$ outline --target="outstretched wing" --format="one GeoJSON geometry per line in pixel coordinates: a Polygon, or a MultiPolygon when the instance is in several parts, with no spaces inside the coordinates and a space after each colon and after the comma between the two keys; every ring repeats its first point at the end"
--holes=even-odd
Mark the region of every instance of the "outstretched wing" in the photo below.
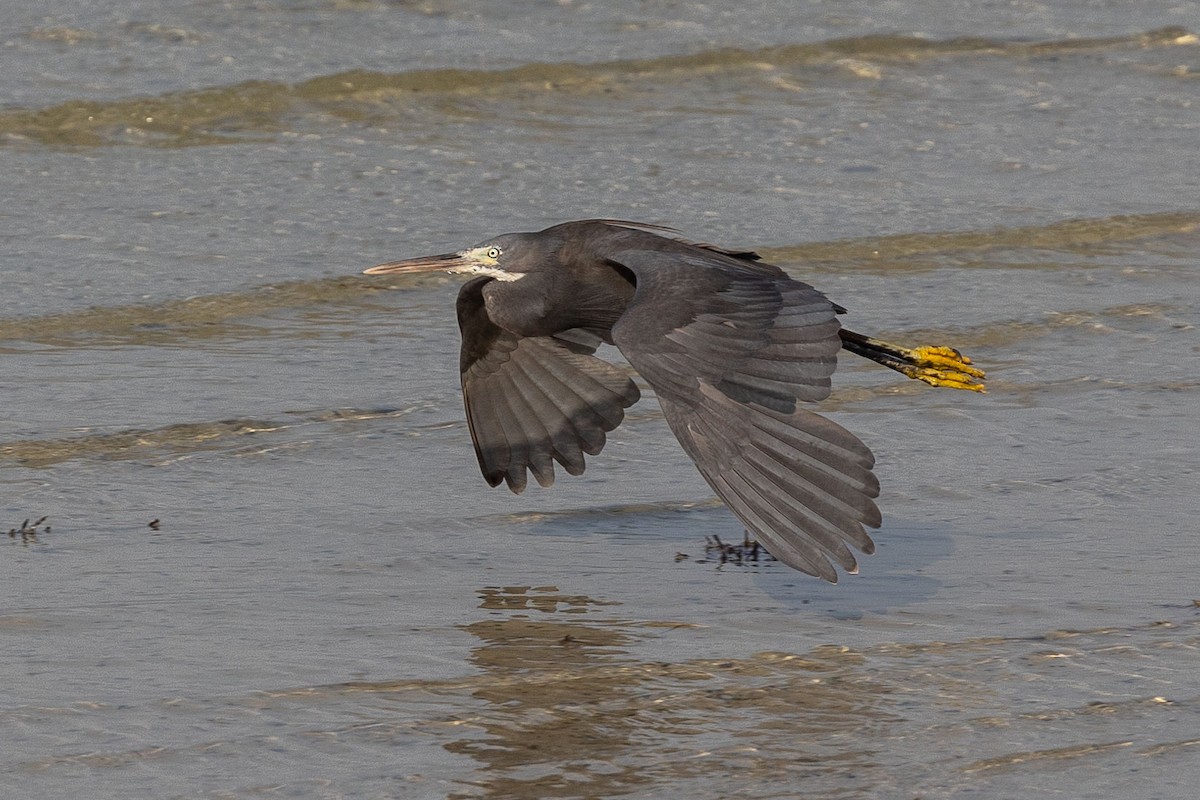
{"type": "Polygon", "coordinates": [[[611,259],[632,272],[638,285],[632,303],[613,329],[614,342],[657,393],[668,424],[711,487],[770,552],[790,566],[833,582],[838,578],[830,559],[851,573],[858,569],[850,545],[868,554],[875,548],[863,526],[879,526],[878,482],[871,470],[875,460],[867,447],[851,433],[827,419],[797,407],[796,402],[827,398],[841,343],[834,305],[814,288],[781,275],[747,271],[717,252],[671,253],[626,250],[611,259]]]}
{"type": "Polygon", "coordinates": [[[492,278],[480,277],[465,283],[458,294],[457,311],[462,340],[460,367],[467,420],[483,476],[492,487],[504,480],[512,491],[520,494],[527,485],[527,468],[543,487],[553,484],[555,460],[570,474],[579,476],[585,469],[584,454],[597,455],[605,445],[606,435],[623,421],[624,410],[639,399],[639,391],[626,372],[592,355],[600,340],[590,343],[587,336],[541,337],[520,337],[495,325],[488,317],[481,289],[492,278]]]}

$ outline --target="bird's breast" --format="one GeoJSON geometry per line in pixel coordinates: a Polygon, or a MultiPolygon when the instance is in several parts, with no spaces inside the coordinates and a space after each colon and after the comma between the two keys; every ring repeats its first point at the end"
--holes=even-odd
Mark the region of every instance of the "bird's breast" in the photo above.
{"type": "Polygon", "coordinates": [[[518,281],[492,281],[483,287],[483,297],[488,316],[499,327],[521,336],[540,336],[549,335],[558,331],[549,329],[552,323],[548,318],[553,310],[543,281],[531,274],[518,281]]]}
{"type": "Polygon", "coordinates": [[[492,281],[482,289],[488,316],[496,325],[520,336],[547,336],[574,328],[587,328],[604,337],[627,307],[634,289],[624,281],[611,275],[582,273],[579,277],[532,272],[518,281],[502,282],[492,281]]]}

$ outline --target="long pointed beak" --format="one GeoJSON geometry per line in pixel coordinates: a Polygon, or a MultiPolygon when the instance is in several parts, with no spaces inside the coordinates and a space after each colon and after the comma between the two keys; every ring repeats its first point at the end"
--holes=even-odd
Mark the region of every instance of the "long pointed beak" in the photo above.
{"type": "Polygon", "coordinates": [[[380,264],[364,270],[362,274],[371,275],[394,274],[411,274],[436,271],[449,271],[469,267],[469,262],[462,254],[454,253],[437,255],[420,257],[380,264]]]}

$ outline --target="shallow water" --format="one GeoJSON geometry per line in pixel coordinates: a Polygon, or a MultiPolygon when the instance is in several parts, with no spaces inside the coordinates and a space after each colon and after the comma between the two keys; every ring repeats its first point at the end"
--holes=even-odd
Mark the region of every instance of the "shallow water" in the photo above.
{"type": "Polygon", "coordinates": [[[794,4],[740,3],[736,21],[718,4],[640,4],[633,10],[578,3],[124,3],[117,11],[63,1],[14,15],[0,58],[7,81],[0,103],[4,254],[0,264],[0,512],[0,775],[10,797],[922,797],[1191,797],[1200,774],[1200,557],[1195,546],[1200,339],[1200,174],[1196,82],[1200,5],[1176,3],[1158,15],[1116,3],[958,4],[946,15],[925,4],[794,4]],[[385,259],[453,249],[498,233],[594,215],[672,224],[690,238],[755,248],[851,309],[846,325],[896,341],[953,343],[989,370],[988,395],[933,390],[845,357],[825,409],[873,447],[883,488],[878,553],[834,587],[766,561],[724,565],[704,550],[707,536],[736,542],[742,533],[677,447],[650,397],[635,407],[584,476],[515,497],[479,479],[459,401],[453,277],[361,279],[356,271],[385,259]]]}

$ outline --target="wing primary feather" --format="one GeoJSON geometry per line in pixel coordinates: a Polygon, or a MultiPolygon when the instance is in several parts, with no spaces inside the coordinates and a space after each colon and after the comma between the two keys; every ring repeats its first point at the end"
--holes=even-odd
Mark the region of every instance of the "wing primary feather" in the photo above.
{"type": "MultiPolygon", "coordinates": [[[[721,422],[706,415],[699,427],[702,434],[716,445],[720,454],[724,457],[722,475],[739,475],[764,506],[771,509],[777,534],[783,536],[793,531],[808,536],[846,569],[854,568],[856,562],[843,541],[848,539],[856,544],[866,537],[859,523],[860,510],[841,501],[827,492],[802,472],[786,472],[783,465],[763,453],[754,440],[727,434],[720,426],[721,422]]],[[[734,426],[729,434],[744,433],[734,426]]]]}
{"type": "Polygon", "coordinates": [[[791,425],[769,414],[755,416],[752,423],[764,432],[826,464],[833,470],[840,471],[843,464],[852,464],[869,471],[875,462],[872,454],[858,439],[836,423],[811,412],[805,412],[804,428],[791,425]],[[840,441],[834,441],[831,436],[837,436],[840,441]]]}
{"type": "Polygon", "coordinates": [[[520,380],[517,371],[521,359],[515,357],[501,385],[510,411],[509,422],[515,422],[512,433],[519,438],[524,447],[525,464],[541,486],[548,487],[555,481],[550,447],[551,435],[546,426],[544,414],[538,413],[535,402],[525,390],[526,384],[520,380]]]}
{"type": "MultiPolygon", "coordinates": [[[[599,415],[592,404],[585,401],[580,394],[582,381],[577,382],[573,385],[567,382],[555,360],[551,359],[535,359],[521,365],[530,371],[533,382],[545,391],[550,391],[555,386],[555,398],[562,398],[562,402],[555,401],[555,405],[560,409],[564,417],[570,421],[577,438],[581,452],[578,460],[582,466],[582,454],[597,455],[605,445],[604,418],[599,415]],[[566,408],[573,400],[578,403],[578,408],[566,408]]],[[[565,462],[563,467],[571,468],[565,462]]]]}
{"type": "MultiPolygon", "coordinates": [[[[544,367],[564,385],[569,386],[578,393],[585,392],[593,396],[606,396],[615,402],[588,405],[592,411],[601,419],[607,430],[611,430],[618,426],[623,418],[623,395],[611,389],[586,370],[581,368],[564,356],[560,358],[538,361],[544,367]]],[[[599,358],[594,361],[604,364],[599,358]]],[[[615,371],[616,367],[606,366],[615,371]]]]}
{"type": "Polygon", "coordinates": [[[805,480],[795,480],[779,473],[778,464],[752,451],[745,456],[747,479],[753,475],[759,478],[752,483],[773,500],[772,504],[785,512],[784,518],[809,535],[848,570],[856,563],[846,546],[846,541],[862,547],[869,540],[861,524],[862,513],[857,509],[845,506],[822,489],[805,480]]]}
{"type": "Polygon", "coordinates": [[[494,404],[490,398],[481,401],[475,394],[474,388],[464,384],[464,399],[469,428],[483,477],[490,486],[495,487],[503,480],[511,459],[511,454],[500,423],[496,415],[494,404]]]}
{"type": "Polygon", "coordinates": [[[572,389],[544,370],[539,375],[535,374],[541,365],[539,358],[518,360],[514,365],[525,379],[522,385],[530,387],[530,403],[540,409],[539,415],[546,427],[554,456],[569,474],[581,475],[586,467],[580,443],[589,437],[583,430],[586,423],[585,416],[595,417],[590,408],[572,389]]]}
{"type": "Polygon", "coordinates": [[[737,474],[720,475],[710,483],[734,513],[767,548],[771,554],[789,566],[833,583],[837,582],[836,572],[825,556],[816,548],[778,535],[776,531],[778,526],[764,519],[763,514],[770,514],[769,510],[763,508],[754,500],[755,494],[737,474]]]}
{"type": "Polygon", "coordinates": [[[516,413],[509,404],[507,395],[503,383],[490,392],[495,413],[500,425],[501,434],[509,452],[508,464],[504,474],[504,478],[510,490],[516,494],[522,494],[527,485],[527,474],[526,467],[529,460],[528,447],[520,428],[516,413]]]}
{"type": "Polygon", "coordinates": [[[701,381],[691,404],[679,405],[674,398],[659,396],[668,423],[709,484],[770,553],[791,566],[827,580],[837,579],[830,558],[849,573],[858,569],[851,545],[868,554],[875,548],[863,525],[879,526],[879,513],[872,498],[878,494],[878,481],[869,469],[870,453],[855,437],[833,422],[801,409],[788,416],[751,404],[742,404],[701,381]]]}
{"type": "Polygon", "coordinates": [[[859,507],[862,498],[872,498],[877,496],[879,488],[878,480],[871,471],[862,470],[856,465],[848,464],[843,468],[837,468],[783,443],[779,440],[760,437],[755,446],[765,456],[780,464],[784,464],[801,474],[810,482],[823,487],[826,491],[835,496],[843,503],[855,509],[860,522],[876,527],[879,521],[859,507]]]}

